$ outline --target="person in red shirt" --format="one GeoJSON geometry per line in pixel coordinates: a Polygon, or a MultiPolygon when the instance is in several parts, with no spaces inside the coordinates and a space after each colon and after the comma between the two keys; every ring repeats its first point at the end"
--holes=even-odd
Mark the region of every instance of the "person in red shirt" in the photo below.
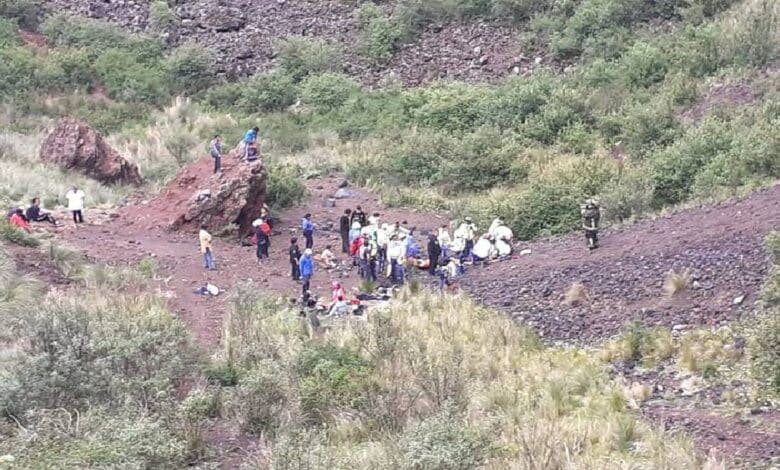
{"type": "Polygon", "coordinates": [[[16,209],[13,215],[9,218],[9,222],[13,225],[30,233],[32,230],[30,223],[24,217],[22,209],[16,209]]]}

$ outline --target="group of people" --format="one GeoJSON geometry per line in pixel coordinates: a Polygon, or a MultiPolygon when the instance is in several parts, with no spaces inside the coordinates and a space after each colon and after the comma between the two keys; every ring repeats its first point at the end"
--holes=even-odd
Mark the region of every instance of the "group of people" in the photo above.
{"type": "MultiPolygon", "coordinates": [[[[239,147],[239,152],[238,156],[248,162],[254,162],[260,157],[259,136],[259,127],[255,126],[247,131],[241,141],[239,147]]],[[[217,133],[209,143],[209,153],[213,161],[213,173],[218,175],[221,171],[221,166],[223,153],[221,137],[217,133]]]]}
{"type": "MultiPolygon", "coordinates": [[[[42,209],[39,197],[35,197],[30,201],[30,205],[25,209],[16,207],[11,209],[7,214],[8,221],[11,225],[27,232],[32,232],[32,222],[46,222],[55,226],[59,224],[52,214],[42,209]]],[[[85,193],[77,187],[73,185],[65,195],[68,210],[72,215],[75,224],[79,224],[84,222],[83,216],[85,193]]]]}

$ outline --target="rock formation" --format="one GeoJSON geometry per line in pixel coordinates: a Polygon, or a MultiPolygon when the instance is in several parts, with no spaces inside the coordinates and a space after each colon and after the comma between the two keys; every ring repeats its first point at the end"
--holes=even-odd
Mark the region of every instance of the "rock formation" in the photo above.
{"type": "Polygon", "coordinates": [[[205,157],[194,164],[182,169],[174,180],[168,184],[158,196],[148,204],[148,210],[156,214],[167,228],[173,230],[187,229],[196,230],[201,224],[205,224],[209,231],[222,232],[228,229],[237,229],[240,235],[247,235],[251,230],[251,222],[260,216],[266,193],[267,171],[260,161],[249,164],[236,158],[237,150],[223,157],[222,172],[218,175],[212,175],[212,161],[210,157],[205,157]]]}
{"type": "Polygon", "coordinates": [[[70,118],[66,118],[59,121],[56,127],[48,136],[43,143],[40,150],[40,157],[43,161],[55,164],[67,169],[78,171],[105,184],[111,184],[118,183],[139,185],[142,180],[137,166],[124,159],[118,152],[108,145],[97,131],[82,121],[70,118]]]}

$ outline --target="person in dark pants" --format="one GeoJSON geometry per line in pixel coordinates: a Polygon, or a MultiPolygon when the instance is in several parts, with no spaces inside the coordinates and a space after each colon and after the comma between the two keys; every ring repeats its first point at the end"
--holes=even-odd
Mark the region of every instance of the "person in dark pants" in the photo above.
{"type": "Polygon", "coordinates": [[[430,234],[427,249],[429,260],[429,272],[431,276],[436,275],[436,270],[438,266],[439,258],[441,254],[441,248],[437,238],[435,234],[430,234]]]}
{"type": "Polygon", "coordinates": [[[218,174],[221,170],[221,164],[222,152],[221,139],[219,135],[215,135],[213,139],[210,143],[210,154],[214,161],[214,174],[218,174]]]}
{"type": "Polygon", "coordinates": [[[56,220],[49,213],[41,211],[40,206],[40,201],[37,197],[32,199],[30,207],[26,210],[26,218],[31,222],[47,222],[53,225],[57,225],[56,220]]]}
{"type": "Polygon", "coordinates": [[[289,255],[289,259],[291,266],[291,276],[294,281],[299,281],[301,278],[299,263],[301,256],[301,252],[299,247],[297,243],[297,238],[292,237],[290,241],[291,243],[288,251],[289,255]]]}
{"type": "Polygon", "coordinates": [[[313,239],[313,235],[315,227],[311,219],[311,214],[307,213],[302,220],[302,229],[304,237],[306,241],[305,246],[306,249],[312,249],[314,243],[313,239]]]}
{"type": "Polygon", "coordinates": [[[256,254],[258,263],[260,263],[263,258],[269,258],[269,252],[270,239],[269,235],[270,231],[270,227],[265,223],[258,225],[255,232],[257,243],[256,254]]]}
{"type": "Polygon", "coordinates": [[[585,204],[581,206],[582,225],[585,232],[586,241],[588,249],[591,251],[599,247],[598,233],[600,217],[600,209],[598,203],[595,199],[591,198],[586,200],[585,204]]]}
{"type": "Polygon", "coordinates": [[[349,235],[351,224],[351,209],[346,209],[344,213],[340,218],[340,223],[339,228],[342,241],[342,249],[343,253],[349,253],[350,244],[349,235]]]}
{"type": "Polygon", "coordinates": [[[302,294],[305,295],[310,289],[310,282],[314,272],[314,262],[311,249],[306,249],[303,254],[299,262],[299,266],[301,277],[303,281],[302,286],[302,294]]]}
{"type": "Polygon", "coordinates": [[[68,202],[68,210],[72,213],[74,222],[75,224],[83,223],[83,216],[85,193],[80,189],[75,186],[73,186],[66,194],[65,196],[68,202]]]}

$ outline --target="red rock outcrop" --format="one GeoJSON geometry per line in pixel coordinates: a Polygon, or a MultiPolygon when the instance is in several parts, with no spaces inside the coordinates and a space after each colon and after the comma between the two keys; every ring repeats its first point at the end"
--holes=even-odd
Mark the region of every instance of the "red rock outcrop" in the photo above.
{"type": "Polygon", "coordinates": [[[136,165],[125,160],[118,152],[108,145],[99,133],[87,124],[77,119],[65,118],[58,122],[56,127],[48,136],[43,143],[40,150],[40,157],[43,161],[55,164],[67,169],[78,171],[87,176],[107,184],[113,184],[117,183],[138,185],[143,181],[136,165]]]}

